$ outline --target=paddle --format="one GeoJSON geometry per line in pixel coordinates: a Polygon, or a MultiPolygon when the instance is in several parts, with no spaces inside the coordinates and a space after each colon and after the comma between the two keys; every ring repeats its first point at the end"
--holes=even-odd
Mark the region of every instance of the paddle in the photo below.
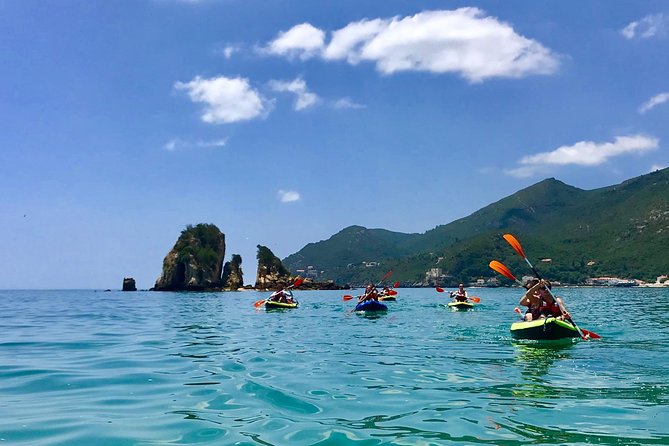
{"type": "MultiPolygon", "coordinates": [[[[375,286],[375,288],[379,287],[383,281],[389,277],[392,273],[392,270],[391,270],[387,272],[375,286]]],[[[355,296],[348,295],[344,295],[343,297],[343,301],[347,301],[352,299],[355,296]]],[[[396,295],[397,293],[398,292],[393,292],[395,293],[391,295],[396,295]]],[[[398,282],[397,282],[398,284],[400,283],[398,282]]]]}
{"type": "MultiPolygon", "coordinates": [[[[476,303],[480,303],[480,298],[475,296],[471,296],[473,297],[468,297],[469,300],[476,303]]],[[[440,293],[446,292],[445,291],[445,290],[439,287],[436,287],[436,291],[440,293]]]]}
{"type": "MultiPolygon", "coordinates": [[[[504,234],[503,237],[516,252],[523,258],[539,280],[543,280],[541,276],[526,256],[520,243],[512,234],[504,234]]],[[[580,329],[570,316],[565,318],[571,323],[584,340],[590,337],[597,339],[602,337],[592,332],[587,331],[587,338],[584,330],[580,329]]],[[[568,313],[562,303],[556,298],[547,286],[546,289],[563,314],[568,314],[568,313]]]]}
{"type": "MultiPolygon", "coordinates": [[[[284,290],[288,290],[292,288],[300,286],[303,282],[303,278],[298,277],[292,285],[289,286],[284,290]]],[[[254,307],[257,308],[261,306],[265,303],[266,303],[267,299],[264,299],[257,301],[254,303],[254,307]]]]}

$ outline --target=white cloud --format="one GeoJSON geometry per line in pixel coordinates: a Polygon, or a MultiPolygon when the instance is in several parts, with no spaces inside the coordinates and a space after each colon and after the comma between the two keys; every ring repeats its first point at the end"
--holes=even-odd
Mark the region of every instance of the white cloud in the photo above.
{"type": "Polygon", "coordinates": [[[614,142],[600,143],[589,141],[582,141],[570,146],[563,146],[550,152],[540,153],[524,157],[520,160],[518,168],[505,171],[507,174],[518,177],[528,177],[544,171],[549,165],[567,165],[571,164],[585,166],[593,166],[602,164],[610,158],[629,153],[641,153],[657,149],[660,141],[656,138],[643,135],[633,135],[616,137],[614,142]]]}
{"type": "Polygon", "coordinates": [[[240,51],[240,47],[237,45],[228,44],[223,48],[222,53],[226,59],[230,59],[233,55],[235,53],[240,51]]]}
{"type": "Polygon", "coordinates": [[[303,110],[316,104],[319,100],[318,95],[308,91],[306,83],[303,79],[298,78],[291,81],[282,81],[274,80],[270,81],[269,85],[272,90],[276,92],[289,92],[296,95],[296,100],[293,108],[297,111],[303,110]]]}
{"type": "Polygon", "coordinates": [[[186,90],[190,98],[194,102],[205,103],[205,108],[201,118],[204,122],[217,124],[224,123],[230,123],[252,119],[263,116],[268,113],[271,104],[266,100],[255,90],[251,87],[248,80],[243,78],[229,78],[222,76],[206,79],[197,76],[188,83],[176,82],[175,89],[186,90]]]}
{"type": "Polygon", "coordinates": [[[656,164],[652,165],[649,171],[649,172],[653,172],[667,168],[668,166],[664,164],[656,164]]]}
{"type": "Polygon", "coordinates": [[[559,65],[558,57],[538,42],[517,34],[511,26],[493,17],[485,16],[483,11],[477,8],[462,8],[454,10],[429,11],[401,18],[364,20],[351,23],[333,33],[329,44],[325,45],[322,31],[307,23],[301,24],[282,34],[269,44],[270,53],[290,56],[299,55],[304,59],[317,55],[327,60],[345,60],[352,65],[365,61],[375,63],[378,71],[386,75],[402,71],[425,71],[435,73],[457,73],[472,82],[478,82],[495,77],[521,77],[533,74],[549,74],[555,72],[559,65]]]}
{"type": "Polygon", "coordinates": [[[278,197],[280,201],[284,203],[293,202],[300,200],[300,195],[297,191],[293,191],[279,190],[278,193],[278,197]]]}
{"type": "Polygon", "coordinates": [[[324,59],[337,60],[345,59],[352,64],[357,64],[361,59],[360,54],[365,46],[388,27],[390,20],[375,19],[373,20],[365,20],[358,22],[352,22],[345,27],[334,32],[330,42],[323,52],[324,59]]]}
{"type": "Polygon", "coordinates": [[[168,151],[175,151],[192,149],[205,148],[211,148],[224,147],[227,143],[227,139],[206,140],[189,141],[178,138],[174,138],[166,143],[163,148],[168,151]]]}
{"type": "Polygon", "coordinates": [[[332,103],[332,107],[336,109],[357,109],[366,108],[366,106],[361,104],[355,103],[351,98],[345,97],[337,100],[332,103]]]}
{"type": "Polygon", "coordinates": [[[295,26],[286,32],[281,32],[277,38],[268,44],[264,51],[273,54],[291,57],[299,56],[303,60],[312,57],[321,51],[324,43],[325,33],[321,30],[308,23],[304,23],[295,26]]]}
{"type": "Polygon", "coordinates": [[[643,104],[639,109],[639,113],[644,113],[650,110],[659,105],[669,101],[669,92],[665,92],[657,95],[653,97],[643,104]]]}
{"type": "Polygon", "coordinates": [[[660,14],[649,15],[637,21],[633,21],[620,31],[625,38],[630,39],[638,38],[643,39],[655,37],[660,37],[665,35],[669,24],[669,16],[659,13],[660,14]]]}

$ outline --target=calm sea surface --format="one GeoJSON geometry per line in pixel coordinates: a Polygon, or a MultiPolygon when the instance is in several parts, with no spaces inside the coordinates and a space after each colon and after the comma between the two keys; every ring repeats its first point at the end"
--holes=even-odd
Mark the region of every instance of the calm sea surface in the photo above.
{"type": "Polygon", "coordinates": [[[370,319],[350,312],[354,301],[342,302],[343,292],[295,291],[301,305],[297,310],[270,312],[255,309],[252,303],[270,293],[181,293],[66,291],[0,291],[0,445],[422,445],[477,444],[506,445],[577,444],[641,445],[669,443],[669,289],[558,289],[578,324],[601,335],[603,340],[547,346],[518,344],[509,337],[509,325],[518,318],[512,310],[520,296],[519,289],[470,289],[482,302],[471,312],[453,312],[443,306],[447,299],[432,289],[402,289],[386,315],[370,319]]]}

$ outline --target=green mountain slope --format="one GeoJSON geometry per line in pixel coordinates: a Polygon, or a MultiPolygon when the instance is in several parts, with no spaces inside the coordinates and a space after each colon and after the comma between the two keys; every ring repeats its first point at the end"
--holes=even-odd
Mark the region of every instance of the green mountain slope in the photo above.
{"type": "Polygon", "coordinates": [[[552,259],[539,265],[548,277],[571,283],[580,283],[588,277],[605,275],[650,280],[661,274],[669,274],[669,256],[665,255],[669,247],[669,169],[663,169],[613,186],[587,191],[570,186],[551,178],[519,191],[464,218],[437,227],[422,234],[406,234],[357,226],[347,228],[327,240],[310,244],[283,261],[292,272],[311,264],[324,272],[325,278],[339,282],[360,283],[380,277],[391,268],[394,280],[421,282],[430,268],[441,268],[449,282],[466,281],[495,276],[486,266],[492,258],[501,260],[522,275],[528,270],[500,236],[508,231],[515,234],[522,242],[526,252],[535,263],[541,259],[552,259]],[[369,262],[379,262],[380,266],[369,266],[369,262]]]}

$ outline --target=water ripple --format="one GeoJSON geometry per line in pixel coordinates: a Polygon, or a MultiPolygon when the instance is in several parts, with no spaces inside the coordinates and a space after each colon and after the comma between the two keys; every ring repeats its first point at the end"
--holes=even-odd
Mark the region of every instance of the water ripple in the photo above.
{"type": "Polygon", "coordinates": [[[142,445],[228,444],[243,445],[408,445],[483,444],[506,445],[573,444],[649,445],[669,443],[669,323],[669,290],[559,289],[580,325],[604,336],[601,341],[554,344],[520,343],[512,340],[508,329],[518,297],[515,289],[476,290],[483,303],[472,312],[454,312],[442,307],[443,297],[430,290],[402,290],[387,314],[371,319],[351,313],[352,305],[337,292],[295,292],[302,306],[294,311],[269,312],[256,310],[251,304],[268,293],[132,293],[76,291],[5,291],[0,298],[0,353],[0,412],[0,440],[13,445],[72,445],[91,444],[142,445]],[[631,315],[630,309],[645,309],[631,315]]]}

